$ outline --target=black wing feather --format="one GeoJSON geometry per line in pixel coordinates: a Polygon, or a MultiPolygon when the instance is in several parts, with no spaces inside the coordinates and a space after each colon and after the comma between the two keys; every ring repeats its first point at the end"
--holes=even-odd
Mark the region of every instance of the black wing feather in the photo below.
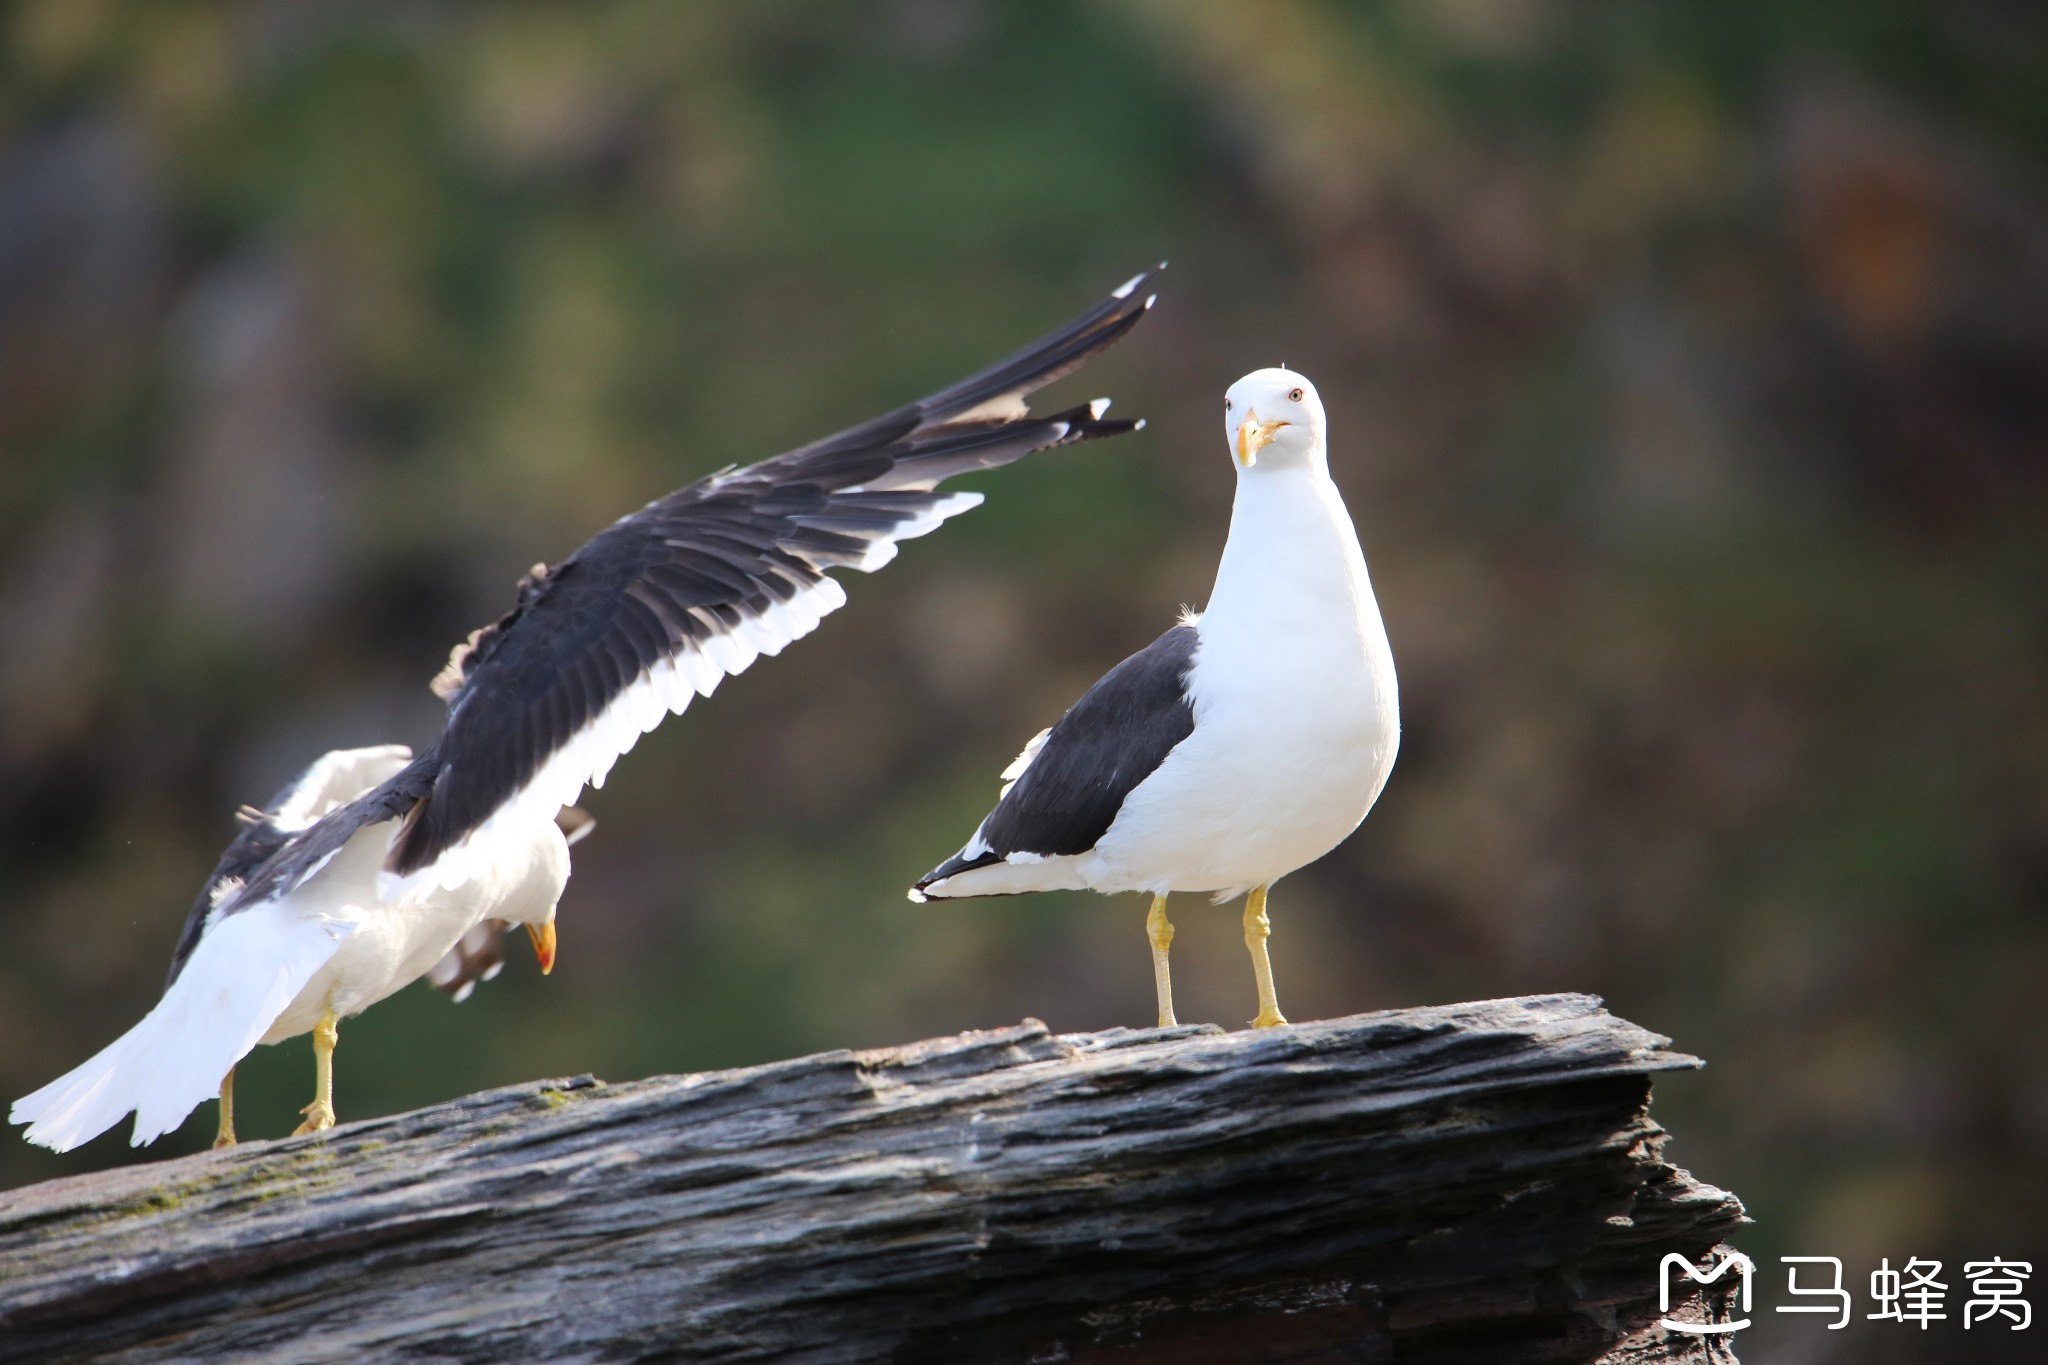
{"type": "Polygon", "coordinates": [[[600,532],[564,562],[524,582],[514,611],[461,648],[440,681],[451,705],[429,789],[392,850],[389,867],[401,875],[419,870],[474,831],[655,661],[709,637],[712,620],[725,632],[815,583],[832,567],[860,563],[873,543],[938,506],[937,484],[958,474],[1000,466],[1035,450],[1126,432],[1139,423],[1101,419],[1093,406],[1035,418],[1022,409],[1026,396],[1068,373],[1127,333],[1150,307],[1143,291],[1157,273],[1150,270],[1068,325],[958,384],[855,427],[746,468],[713,475],[659,499],[600,532]],[[651,597],[668,608],[643,611],[651,597]]]}
{"type": "Polygon", "coordinates": [[[1194,710],[1185,685],[1200,639],[1194,626],[1178,625],[1104,675],[1051,729],[1035,756],[982,824],[978,840],[987,851],[953,856],[917,882],[917,891],[960,872],[1002,861],[1008,854],[1075,855],[1092,849],[1114,821],[1126,798],[1194,730],[1194,710]]]}

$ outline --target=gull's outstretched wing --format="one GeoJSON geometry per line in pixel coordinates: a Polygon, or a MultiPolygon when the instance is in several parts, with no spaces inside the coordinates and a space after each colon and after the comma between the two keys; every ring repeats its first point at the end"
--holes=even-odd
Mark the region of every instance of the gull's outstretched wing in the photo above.
{"type": "Polygon", "coordinates": [[[977,869],[1013,860],[1032,863],[1089,852],[1109,829],[1130,793],[1162,764],[1170,752],[1194,731],[1194,707],[1185,685],[1199,642],[1194,626],[1178,625],[1107,673],[1051,728],[1037,736],[1003,775],[1007,782],[999,801],[964,848],[919,880],[910,891],[913,899],[980,895],[970,877],[954,888],[945,883],[977,869]]]}
{"type": "Polygon", "coordinates": [[[872,572],[893,558],[897,542],[923,534],[981,500],[975,493],[939,493],[938,484],[957,474],[1000,466],[1034,451],[1133,430],[1139,423],[1103,419],[1104,401],[1038,417],[1028,413],[1028,395],[1086,362],[1134,327],[1153,301],[1144,291],[1157,272],[1147,270],[1091,310],[1033,345],[939,393],[783,455],[695,482],[619,520],[553,568],[538,567],[523,581],[514,611],[458,648],[435,686],[451,706],[425,795],[410,812],[390,856],[389,871],[400,878],[428,870],[443,884],[460,885],[487,859],[492,825],[546,819],[602,778],[642,734],[763,654],[776,654],[845,600],[828,571],[845,566],[872,572]]]}

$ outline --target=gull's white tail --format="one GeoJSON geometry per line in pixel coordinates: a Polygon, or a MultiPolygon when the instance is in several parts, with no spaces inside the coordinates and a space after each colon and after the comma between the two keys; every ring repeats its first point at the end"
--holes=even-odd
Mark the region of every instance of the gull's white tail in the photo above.
{"type": "Polygon", "coordinates": [[[104,1132],[132,1110],[136,1116],[131,1144],[140,1146],[179,1126],[195,1107],[216,1095],[222,1079],[258,1042],[353,929],[352,923],[315,918],[284,903],[272,902],[224,917],[205,935],[164,997],[135,1027],[79,1067],[13,1104],[9,1121],[28,1124],[26,1140],[65,1152],[104,1132]]]}

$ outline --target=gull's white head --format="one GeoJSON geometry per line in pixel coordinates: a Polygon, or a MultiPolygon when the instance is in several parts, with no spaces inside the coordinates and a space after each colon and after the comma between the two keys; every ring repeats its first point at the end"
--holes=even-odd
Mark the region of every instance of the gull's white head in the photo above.
{"type": "Polygon", "coordinates": [[[1252,372],[1235,382],[1225,393],[1224,415],[1228,445],[1240,473],[1259,467],[1275,468],[1325,460],[1325,413],[1316,390],[1307,378],[1286,368],[1268,368],[1252,372]]]}

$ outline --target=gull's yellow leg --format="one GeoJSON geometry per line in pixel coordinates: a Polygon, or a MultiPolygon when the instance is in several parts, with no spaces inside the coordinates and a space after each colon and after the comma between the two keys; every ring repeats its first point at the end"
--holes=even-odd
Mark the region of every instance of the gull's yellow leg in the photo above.
{"type": "Polygon", "coordinates": [[[336,1122],[332,1099],[332,1057],[338,1038],[337,1019],[331,1010],[321,1016],[312,1033],[316,1064],[316,1099],[301,1111],[307,1117],[294,1131],[293,1136],[315,1133],[331,1128],[336,1122]]]}
{"type": "Polygon", "coordinates": [[[1161,893],[1154,896],[1146,924],[1152,950],[1158,1013],[1158,1027],[1170,1027],[1176,1024],[1172,998],[1168,952],[1175,933],[1166,913],[1167,894],[1161,893]]]}
{"type": "Polygon", "coordinates": [[[219,1091],[219,1119],[217,1135],[213,1145],[214,1149],[223,1149],[236,1145],[233,1116],[233,1092],[234,1070],[232,1066],[221,1081],[219,1091]]]}
{"type": "Polygon", "coordinates": [[[1248,896],[1244,913],[1244,927],[1246,943],[1252,957],[1259,997],[1259,1012],[1252,1025],[1255,1029],[1276,1026],[1287,1022],[1278,1007],[1266,942],[1270,934],[1270,924],[1266,911],[1267,888],[1262,886],[1253,889],[1248,896]]]}

